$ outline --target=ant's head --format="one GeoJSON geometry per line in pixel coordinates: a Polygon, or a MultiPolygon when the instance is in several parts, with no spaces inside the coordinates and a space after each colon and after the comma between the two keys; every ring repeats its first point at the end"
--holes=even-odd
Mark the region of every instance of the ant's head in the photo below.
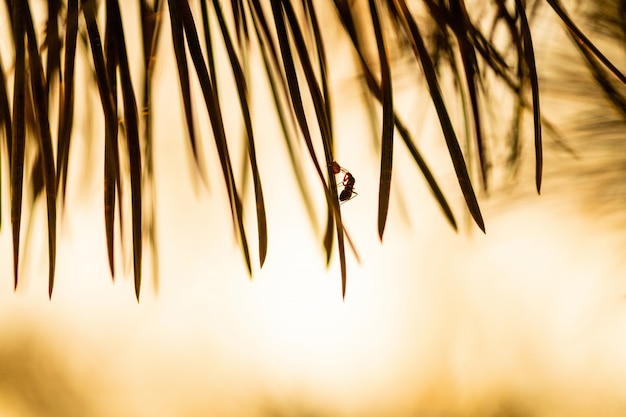
{"type": "Polygon", "coordinates": [[[333,173],[336,174],[340,173],[342,170],[342,169],[339,164],[335,161],[333,161],[332,164],[328,165],[332,168],[333,173]]]}

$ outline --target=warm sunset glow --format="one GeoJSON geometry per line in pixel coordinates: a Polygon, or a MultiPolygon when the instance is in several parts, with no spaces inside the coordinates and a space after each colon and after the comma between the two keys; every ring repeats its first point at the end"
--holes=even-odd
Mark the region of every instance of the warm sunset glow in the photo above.
{"type": "MultiPolygon", "coordinates": [[[[59,216],[57,274],[52,300],[48,300],[45,206],[42,198],[23,220],[21,278],[14,293],[7,161],[2,151],[2,226],[0,233],[0,417],[48,415],[123,416],[441,416],[588,416],[621,415],[626,408],[626,293],[623,224],[596,213],[574,170],[558,171],[575,159],[548,133],[546,143],[546,173],[541,197],[533,193],[532,160],[520,167],[519,191],[510,191],[499,173],[490,194],[478,192],[488,231],[484,236],[468,217],[436,114],[424,82],[398,62],[395,102],[450,199],[459,224],[458,234],[450,228],[404,144],[396,140],[389,215],[382,244],[377,233],[377,213],[380,167],[378,120],[371,120],[359,87],[350,48],[339,29],[329,51],[335,120],[336,160],[353,175],[358,196],[341,205],[342,220],[359,256],[346,246],[348,278],[344,300],[336,246],[327,267],[322,242],[326,211],[325,198],[304,143],[294,150],[306,179],[305,190],[313,205],[313,222],[305,210],[257,54],[249,55],[249,69],[259,81],[250,90],[268,221],[269,250],[263,269],[259,265],[252,179],[246,178],[244,205],[253,274],[248,276],[233,224],[213,138],[197,84],[193,96],[206,178],[199,177],[187,139],[169,28],[165,24],[154,89],[155,159],[159,277],[154,278],[154,254],[146,244],[141,302],[135,300],[129,226],[116,234],[116,277],[112,282],[108,265],[102,204],[103,118],[96,91],[79,91],[66,204],[59,216]]],[[[236,91],[226,84],[220,92],[225,110],[225,127],[235,139],[229,144],[236,180],[244,183],[241,165],[245,148],[236,91]]],[[[569,112],[586,113],[588,107],[568,108],[546,80],[546,98],[565,137],[573,133],[569,112]]],[[[507,127],[495,124],[487,127],[488,134],[505,136],[507,127]]],[[[78,66],[77,77],[89,80],[91,69],[78,66]]],[[[229,80],[228,63],[220,60],[220,75],[229,80]]],[[[451,106],[452,117],[461,117],[463,106],[451,106]]],[[[521,152],[533,153],[529,140],[521,152]]],[[[589,162],[583,151],[576,161],[589,162]]],[[[552,58],[540,54],[539,65],[552,58]]],[[[500,149],[489,149],[497,160],[500,149]]],[[[546,37],[547,51],[555,43],[546,37]]],[[[3,54],[5,73],[10,66],[3,54]]]]}

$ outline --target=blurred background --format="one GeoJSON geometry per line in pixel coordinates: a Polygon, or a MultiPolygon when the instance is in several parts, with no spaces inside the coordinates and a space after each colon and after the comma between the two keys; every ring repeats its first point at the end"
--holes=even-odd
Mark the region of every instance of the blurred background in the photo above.
{"type": "MultiPolygon", "coordinates": [[[[129,242],[118,247],[116,280],[111,281],[102,212],[103,120],[97,91],[78,91],[66,199],[60,214],[56,280],[53,298],[48,301],[45,205],[41,198],[24,214],[24,245],[17,291],[13,286],[8,188],[4,183],[0,240],[0,416],[356,416],[615,416],[626,413],[626,275],[624,210],[626,206],[624,112],[609,101],[552,9],[539,6],[532,20],[545,130],[544,144],[545,171],[541,197],[535,192],[531,117],[528,113],[521,160],[513,171],[504,170],[488,191],[478,192],[487,232],[483,235],[468,217],[433,106],[421,76],[401,58],[392,58],[396,109],[403,115],[459,218],[459,232],[452,230],[403,145],[397,139],[388,223],[382,244],[376,229],[380,160],[372,119],[359,84],[359,74],[346,35],[332,25],[333,8],[320,5],[320,20],[328,22],[328,58],[335,119],[336,160],[355,176],[357,197],[341,205],[342,219],[359,255],[347,249],[347,292],[343,299],[336,252],[326,268],[321,239],[325,201],[303,145],[295,150],[319,221],[311,220],[301,196],[267,86],[260,82],[249,90],[257,139],[257,154],[267,205],[269,250],[263,269],[253,262],[252,278],[246,271],[231,219],[208,119],[197,119],[207,180],[198,176],[186,135],[168,22],[164,24],[153,88],[155,217],[158,233],[158,265],[148,249],[140,302],[135,298],[129,242]]],[[[624,35],[614,12],[621,4],[608,1],[566,4],[578,23],[618,68],[624,68],[624,35]]],[[[483,102],[490,138],[508,134],[501,111],[504,99],[483,102]]],[[[138,34],[130,22],[125,26],[130,58],[139,53],[138,34]]],[[[242,135],[239,113],[224,111],[226,130],[242,135]]],[[[236,92],[225,85],[220,93],[225,110],[236,106],[236,92]]],[[[77,80],[93,83],[91,68],[77,64],[77,80]]],[[[134,4],[121,8],[125,23],[138,19],[134,4]]],[[[449,100],[451,116],[461,121],[462,107],[449,100]]],[[[261,67],[259,55],[249,55],[251,73],[261,67]]],[[[245,198],[246,208],[254,213],[254,198],[245,198]]],[[[8,182],[7,163],[2,164],[2,181],[8,182]]],[[[508,157],[494,146],[493,159],[508,157]]],[[[196,88],[192,93],[199,109],[202,99],[196,88]]],[[[4,53],[4,69],[11,68],[9,56],[4,53]]]]}

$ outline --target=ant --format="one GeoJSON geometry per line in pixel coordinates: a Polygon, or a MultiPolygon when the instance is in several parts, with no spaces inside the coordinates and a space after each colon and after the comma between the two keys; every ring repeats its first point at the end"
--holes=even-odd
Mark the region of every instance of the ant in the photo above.
{"type": "Polygon", "coordinates": [[[355,191],[354,192],[354,187],[356,180],[354,176],[348,171],[344,168],[339,165],[335,160],[331,165],[332,170],[334,174],[344,173],[344,177],[342,181],[336,185],[342,185],[344,188],[339,195],[339,199],[341,203],[343,203],[350,200],[359,194],[355,191]]]}

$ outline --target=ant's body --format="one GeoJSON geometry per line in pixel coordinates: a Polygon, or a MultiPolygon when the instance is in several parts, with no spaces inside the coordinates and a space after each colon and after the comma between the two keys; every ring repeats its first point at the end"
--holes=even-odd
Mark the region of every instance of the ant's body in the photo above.
{"type": "Polygon", "coordinates": [[[343,171],[344,177],[342,181],[336,185],[342,185],[344,188],[339,195],[339,199],[341,203],[343,203],[350,200],[359,194],[355,191],[354,192],[354,187],[356,180],[354,176],[350,172],[343,168],[335,161],[331,165],[333,173],[338,174],[343,171]]]}
{"type": "Polygon", "coordinates": [[[342,183],[344,187],[339,196],[339,200],[342,202],[348,201],[358,194],[354,191],[355,178],[350,172],[346,172],[343,179],[342,183]]]}

